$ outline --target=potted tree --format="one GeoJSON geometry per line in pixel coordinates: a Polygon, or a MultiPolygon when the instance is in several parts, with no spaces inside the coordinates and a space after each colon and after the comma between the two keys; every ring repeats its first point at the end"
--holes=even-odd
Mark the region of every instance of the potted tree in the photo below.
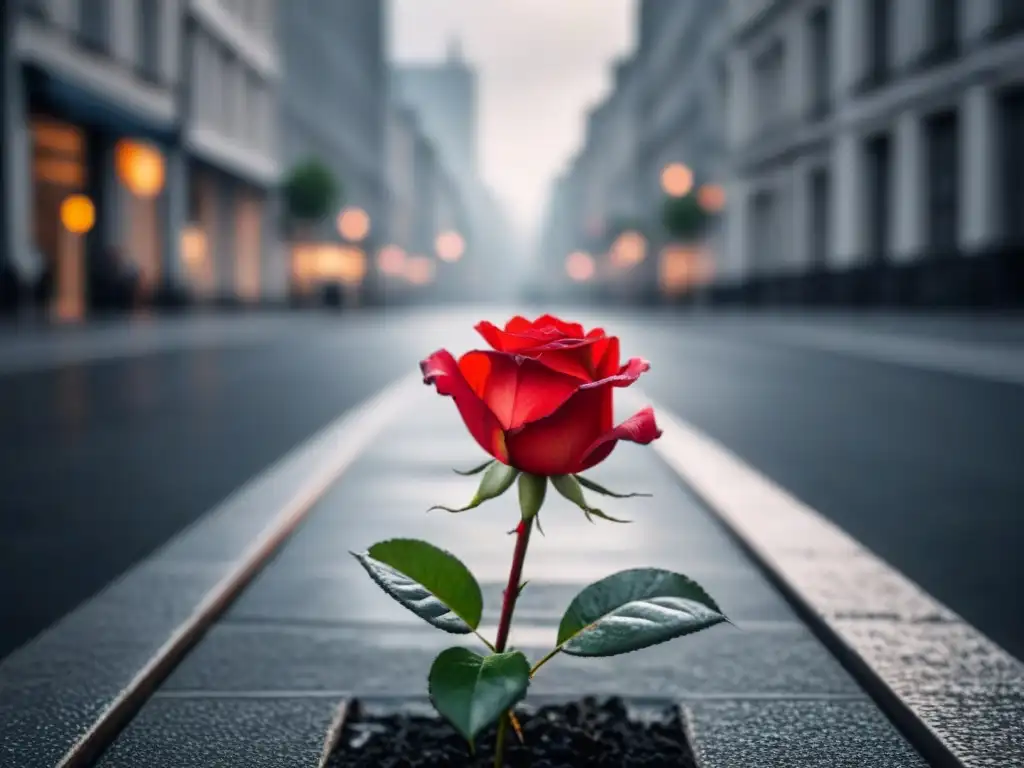
{"type": "Polygon", "coordinates": [[[332,214],[340,204],[343,196],[342,189],[333,172],[319,158],[311,157],[295,165],[289,173],[283,186],[283,198],[285,219],[283,223],[292,263],[293,292],[302,295],[306,287],[303,265],[294,263],[312,253],[313,228],[332,214]],[[294,285],[297,277],[299,285],[294,285]]]}
{"type": "Polygon", "coordinates": [[[710,264],[703,245],[704,238],[713,220],[712,216],[695,194],[690,194],[680,197],[667,197],[662,205],[661,222],[669,240],[660,257],[659,270],[659,283],[664,295],[680,297],[687,294],[707,281],[710,264]]]}

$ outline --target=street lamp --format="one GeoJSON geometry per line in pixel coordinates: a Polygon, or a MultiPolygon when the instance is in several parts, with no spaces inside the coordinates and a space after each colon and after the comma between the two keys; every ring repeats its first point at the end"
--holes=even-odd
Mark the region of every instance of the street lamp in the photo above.
{"type": "Polygon", "coordinates": [[[378,254],[377,259],[379,269],[384,274],[393,276],[402,274],[405,267],[406,259],[406,254],[404,250],[398,246],[394,245],[388,245],[381,249],[378,254]]]}
{"type": "Polygon", "coordinates": [[[165,181],[165,166],[163,156],[159,149],[147,143],[125,139],[118,142],[115,148],[115,166],[118,177],[127,189],[138,197],[146,199],[155,197],[162,191],[165,181]]]}
{"type": "Polygon", "coordinates": [[[698,190],[697,195],[698,203],[703,209],[709,213],[719,213],[724,209],[726,202],[726,195],[724,190],[720,185],[714,184],[704,184],[698,190]]]}
{"type": "Polygon", "coordinates": [[[366,211],[357,207],[350,207],[342,210],[337,217],[337,227],[341,237],[350,242],[362,242],[369,234],[371,225],[370,218],[366,211]]]}
{"type": "Polygon", "coordinates": [[[694,182],[693,173],[690,168],[681,163],[670,163],[664,167],[661,176],[661,183],[663,191],[671,197],[684,197],[691,192],[694,182]]]}
{"type": "Polygon", "coordinates": [[[630,230],[622,233],[613,243],[611,249],[612,263],[619,267],[630,267],[643,261],[646,256],[647,242],[645,237],[639,232],[630,230]]]}

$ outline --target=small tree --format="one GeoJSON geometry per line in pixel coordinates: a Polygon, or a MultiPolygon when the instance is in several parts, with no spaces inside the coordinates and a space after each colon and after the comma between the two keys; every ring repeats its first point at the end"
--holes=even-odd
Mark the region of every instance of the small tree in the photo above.
{"type": "Polygon", "coordinates": [[[662,224],[671,237],[683,239],[693,239],[700,236],[708,225],[710,218],[706,211],[701,207],[695,195],[690,194],[683,197],[670,197],[665,200],[662,210],[662,224]]]}
{"type": "Polygon", "coordinates": [[[284,190],[285,206],[289,224],[311,224],[322,220],[329,216],[339,205],[342,195],[341,187],[328,167],[316,158],[312,158],[294,166],[285,183],[284,190]]]}

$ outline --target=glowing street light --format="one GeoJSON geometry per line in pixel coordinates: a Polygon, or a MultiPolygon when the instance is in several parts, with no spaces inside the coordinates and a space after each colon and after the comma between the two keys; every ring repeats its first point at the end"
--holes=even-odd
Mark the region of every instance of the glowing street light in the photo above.
{"type": "Polygon", "coordinates": [[[74,194],[65,198],[60,205],[60,219],[63,226],[69,233],[78,235],[87,233],[93,228],[95,221],[95,207],[89,197],[81,194],[74,194]]]}
{"type": "Polygon", "coordinates": [[[337,228],[342,237],[349,242],[362,242],[369,234],[371,225],[370,218],[366,211],[357,207],[350,207],[342,210],[337,217],[337,228]]]}
{"type": "Polygon", "coordinates": [[[407,280],[414,285],[425,285],[430,283],[434,277],[434,260],[428,256],[418,255],[413,255],[406,258],[404,273],[407,280]]]}
{"type": "Polygon", "coordinates": [[[159,149],[145,142],[123,139],[115,147],[115,166],[118,177],[128,190],[139,198],[154,198],[162,191],[165,181],[165,165],[163,156],[159,149]]]}
{"type": "Polygon", "coordinates": [[[387,245],[378,252],[377,259],[378,267],[383,274],[394,276],[402,274],[405,267],[406,257],[405,251],[401,248],[395,245],[387,245]]]}
{"type": "Polygon", "coordinates": [[[566,272],[570,279],[577,282],[584,282],[592,278],[595,272],[595,265],[593,257],[587,253],[582,251],[576,251],[568,255],[565,265],[566,272]]]}
{"type": "Polygon", "coordinates": [[[714,184],[705,184],[698,189],[697,196],[699,205],[706,211],[710,213],[719,213],[724,209],[726,202],[726,195],[724,189],[720,185],[714,184]]]}
{"type": "Polygon", "coordinates": [[[647,244],[646,238],[640,233],[635,231],[625,231],[613,243],[611,249],[612,262],[618,267],[630,267],[643,261],[646,256],[647,244]]]}
{"type": "Polygon", "coordinates": [[[441,260],[448,262],[454,262],[459,260],[463,256],[465,249],[465,244],[464,240],[458,232],[452,231],[447,231],[438,235],[435,242],[435,249],[438,256],[441,260]]]}
{"type": "Polygon", "coordinates": [[[690,168],[681,163],[672,163],[665,166],[661,175],[661,183],[663,191],[671,197],[684,197],[691,192],[694,184],[693,174],[690,168]]]}

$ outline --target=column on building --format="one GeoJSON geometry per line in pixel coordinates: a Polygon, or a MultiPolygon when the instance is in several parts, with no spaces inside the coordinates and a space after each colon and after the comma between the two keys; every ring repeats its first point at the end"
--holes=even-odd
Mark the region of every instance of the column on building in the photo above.
{"type": "Polygon", "coordinates": [[[832,198],[833,242],[830,252],[830,267],[837,268],[846,267],[862,256],[865,248],[864,183],[864,160],[859,136],[851,130],[845,130],[835,138],[833,163],[835,183],[835,193],[832,198]]]}
{"type": "Polygon", "coordinates": [[[927,38],[932,0],[900,0],[893,4],[894,22],[894,33],[890,36],[892,62],[897,69],[913,65],[924,52],[927,45],[927,38]]]}
{"type": "Polygon", "coordinates": [[[0,190],[0,233],[3,239],[0,243],[0,272],[9,268],[23,280],[34,281],[43,265],[33,259],[33,245],[29,226],[32,218],[31,165],[29,137],[25,111],[25,93],[21,67],[16,54],[15,16],[19,11],[18,4],[11,2],[0,2],[0,36],[0,62],[2,82],[1,98],[2,120],[0,124],[0,176],[2,183],[0,190]]]}
{"type": "Polygon", "coordinates": [[[923,126],[920,114],[908,110],[899,116],[895,131],[895,182],[894,241],[891,253],[894,261],[907,261],[918,257],[925,249],[925,200],[926,188],[923,126]]]}
{"type": "Polygon", "coordinates": [[[833,32],[831,38],[835,44],[836,57],[834,93],[845,94],[853,88],[863,75],[867,59],[867,47],[865,15],[867,11],[865,0],[833,0],[835,10],[832,14],[833,32]]]}
{"type": "Polygon", "coordinates": [[[808,157],[793,164],[791,189],[792,211],[791,219],[792,235],[790,239],[790,263],[794,271],[807,271],[811,266],[811,234],[812,230],[811,219],[812,212],[811,197],[811,173],[812,165],[808,157]]]}
{"type": "Polygon", "coordinates": [[[811,75],[812,62],[811,57],[810,32],[803,13],[792,12],[788,14],[785,46],[786,50],[784,84],[786,90],[784,94],[786,105],[783,111],[785,115],[800,118],[807,114],[813,94],[811,75]]]}
{"type": "Polygon", "coordinates": [[[742,147],[752,136],[754,120],[751,62],[748,52],[742,46],[730,51],[728,58],[729,84],[729,99],[727,111],[729,145],[734,151],[742,147]]]}
{"type": "Polygon", "coordinates": [[[961,0],[960,6],[961,12],[961,42],[968,45],[984,37],[998,22],[1000,0],[961,0]]]}
{"type": "Polygon", "coordinates": [[[184,151],[178,144],[165,150],[165,184],[160,201],[161,212],[163,221],[163,258],[162,271],[164,288],[174,294],[186,289],[187,276],[182,258],[182,236],[188,224],[189,212],[189,163],[184,151]]]}
{"type": "Polygon", "coordinates": [[[962,98],[960,109],[964,136],[959,146],[959,173],[962,180],[962,196],[963,204],[960,208],[960,246],[969,253],[992,243],[997,237],[998,222],[996,156],[998,142],[995,96],[991,87],[981,84],[968,87],[962,98]]]}

